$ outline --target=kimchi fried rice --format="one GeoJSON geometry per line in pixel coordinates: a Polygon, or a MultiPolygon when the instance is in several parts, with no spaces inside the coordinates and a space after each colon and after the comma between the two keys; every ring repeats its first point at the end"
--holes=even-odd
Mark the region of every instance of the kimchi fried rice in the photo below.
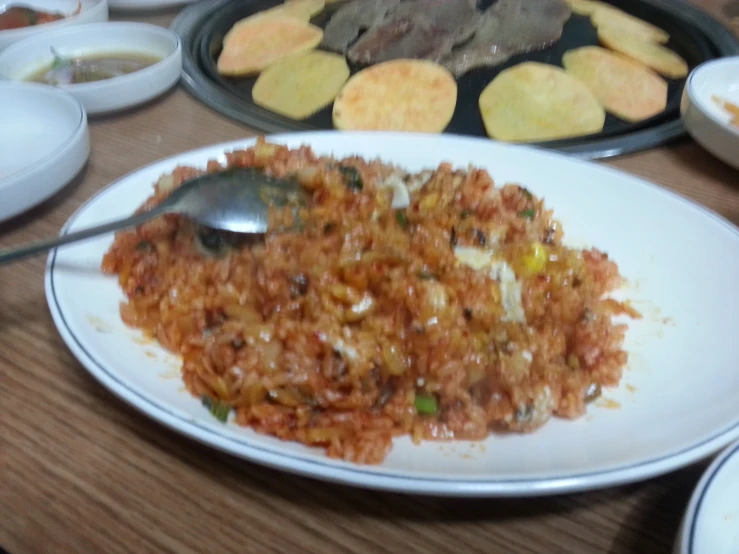
{"type": "MultiPolygon", "coordinates": [[[[541,200],[519,185],[496,186],[488,172],[473,168],[462,171],[443,163],[436,169],[414,174],[376,160],[320,158],[307,147],[292,149],[259,140],[254,147],[226,154],[226,167],[257,167],[274,176],[296,178],[312,195],[312,204],[301,213],[301,225],[294,232],[270,233],[251,241],[200,227],[181,216],[169,215],[117,235],[101,266],[106,273],[116,275],[127,298],[120,311],[125,323],[146,333],[183,360],[182,377],[189,391],[223,422],[231,413],[237,423],[277,437],[324,448],[329,456],[359,463],[379,463],[387,456],[394,436],[410,435],[413,440],[483,439],[491,432],[531,432],[553,417],[579,418],[604,387],[618,384],[628,357],[622,346],[626,327],[611,321],[616,314],[640,317],[630,306],[607,297],[622,281],[616,264],[603,251],[565,248],[562,228],[541,200]]],[[[183,182],[204,170],[181,166],[155,184],[155,192],[139,210],[149,210],[183,182]]],[[[291,223],[291,215],[276,209],[270,213],[271,225],[291,223]]],[[[212,160],[206,171],[221,171],[225,167],[212,160]]]]}

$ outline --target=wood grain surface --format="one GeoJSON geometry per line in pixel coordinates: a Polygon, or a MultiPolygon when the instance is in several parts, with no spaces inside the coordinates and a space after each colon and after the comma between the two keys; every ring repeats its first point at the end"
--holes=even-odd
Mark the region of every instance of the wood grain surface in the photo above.
{"type": "MultiPolygon", "coordinates": [[[[43,256],[0,268],[0,545],[11,554],[82,553],[299,553],[391,552],[540,553],[669,553],[686,503],[707,462],[644,483],[592,493],[543,499],[513,500],[464,500],[423,498],[365,491],[283,474],[223,455],[174,434],[129,408],[96,383],[72,356],[56,332],[46,305],[43,287],[43,256]]],[[[19,218],[0,225],[0,248],[56,234],[73,211],[86,199],[117,178],[155,160],[201,146],[251,136],[253,132],[218,115],[180,89],[138,110],[91,122],[92,156],[83,173],[59,195],[19,218]]],[[[711,157],[687,139],[673,146],[609,161],[610,165],[640,175],[698,201],[739,224],[739,193],[735,171],[711,157]]],[[[739,14],[739,4],[707,0],[701,6],[726,19],[739,14]]],[[[167,25],[174,15],[170,13],[127,18],[167,25]]]]}

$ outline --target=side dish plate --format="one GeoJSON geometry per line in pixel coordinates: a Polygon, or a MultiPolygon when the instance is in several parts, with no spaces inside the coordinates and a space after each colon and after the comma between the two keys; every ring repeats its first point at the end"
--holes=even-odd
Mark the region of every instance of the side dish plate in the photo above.
{"type": "Polygon", "coordinates": [[[179,38],[169,30],[154,25],[130,22],[104,22],[95,24],[57,29],[25,39],[0,53],[0,78],[23,82],[36,73],[50,67],[54,60],[52,48],[61,55],[71,58],[100,55],[135,54],[152,57],[155,61],[152,65],[131,73],[97,81],[57,85],[78,98],[90,116],[110,113],[134,107],[158,97],[170,89],[179,81],[181,73],[181,44],[179,38]]]}
{"type": "Polygon", "coordinates": [[[739,517],[739,443],[734,443],[718,456],[706,470],[694,491],[684,517],[674,549],[674,554],[732,554],[739,548],[739,526],[735,523],[739,517]]]}
{"type": "MultiPolygon", "coordinates": [[[[0,51],[16,42],[49,30],[67,26],[108,21],[108,0],[27,0],[19,3],[36,10],[52,12],[60,12],[68,16],[61,20],[23,28],[0,31],[0,51]]],[[[16,2],[6,2],[0,1],[0,7],[16,2]]]]}
{"type": "MultiPolygon", "coordinates": [[[[611,169],[543,150],[462,137],[383,133],[317,132],[273,136],[269,139],[295,147],[309,144],[316,153],[377,158],[416,171],[447,161],[462,169],[471,164],[487,170],[500,183],[519,183],[545,199],[567,231],[565,243],[579,247],[595,244],[612,256],[629,282],[622,292],[645,317],[630,325],[625,346],[631,357],[620,388],[606,391],[582,419],[575,421],[554,420],[532,435],[494,435],[481,442],[425,442],[417,447],[406,437],[396,440],[388,458],[380,466],[360,466],[327,458],[323,452],[262,435],[236,425],[219,423],[180,385],[178,360],[122,324],[118,306],[123,297],[116,280],[100,273],[101,258],[112,242],[110,235],[58,250],[49,257],[45,280],[48,305],[62,337],[87,370],[109,390],[163,425],[198,441],[247,460],[299,474],[362,487],[434,495],[475,496],[532,496],[587,490],[641,480],[674,470],[713,453],[739,437],[739,413],[736,409],[739,375],[735,370],[739,346],[732,333],[739,302],[735,281],[739,268],[739,230],[715,214],[657,186],[611,169]]],[[[157,162],[118,180],[79,209],[61,231],[67,233],[130,214],[151,192],[153,182],[179,165],[204,167],[209,159],[224,160],[224,152],[251,146],[253,139],[207,147],[157,162]]]]}
{"type": "Polygon", "coordinates": [[[739,160],[735,157],[739,147],[739,127],[735,115],[726,110],[725,103],[736,106],[739,101],[739,57],[734,56],[708,62],[695,69],[689,76],[683,95],[681,107],[682,119],[689,134],[708,151],[724,162],[739,169],[739,160]]]}

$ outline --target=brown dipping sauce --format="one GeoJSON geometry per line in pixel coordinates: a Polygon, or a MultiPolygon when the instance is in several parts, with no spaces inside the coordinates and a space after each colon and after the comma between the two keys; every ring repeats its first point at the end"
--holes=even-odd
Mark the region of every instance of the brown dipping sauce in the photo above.
{"type": "Polygon", "coordinates": [[[132,73],[158,63],[163,58],[139,53],[109,53],[104,54],[85,56],[58,60],[27,77],[26,80],[50,85],[63,85],[87,83],[105,80],[132,73]]]}

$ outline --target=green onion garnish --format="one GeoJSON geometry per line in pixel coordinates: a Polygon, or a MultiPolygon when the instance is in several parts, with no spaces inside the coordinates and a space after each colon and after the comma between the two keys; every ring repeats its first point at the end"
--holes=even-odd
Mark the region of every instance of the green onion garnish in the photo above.
{"type": "Polygon", "coordinates": [[[359,171],[356,167],[339,165],[339,170],[345,178],[345,183],[347,187],[351,190],[359,192],[363,190],[363,182],[361,175],[359,171]]]}
{"type": "Polygon", "coordinates": [[[232,408],[230,404],[224,402],[218,399],[213,399],[208,396],[202,396],[202,403],[218,421],[225,423],[227,420],[232,408]]]}
{"type": "Polygon", "coordinates": [[[438,401],[435,395],[416,394],[414,402],[415,407],[418,413],[424,415],[435,415],[438,411],[438,401]]]}
{"type": "Polygon", "coordinates": [[[401,210],[396,210],[395,214],[397,223],[404,229],[408,229],[408,221],[407,216],[405,211],[401,210]]]}
{"type": "Polygon", "coordinates": [[[533,209],[527,209],[518,214],[522,217],[529,219],[533,219],[535,216],[535,210],[533,209]]]}

